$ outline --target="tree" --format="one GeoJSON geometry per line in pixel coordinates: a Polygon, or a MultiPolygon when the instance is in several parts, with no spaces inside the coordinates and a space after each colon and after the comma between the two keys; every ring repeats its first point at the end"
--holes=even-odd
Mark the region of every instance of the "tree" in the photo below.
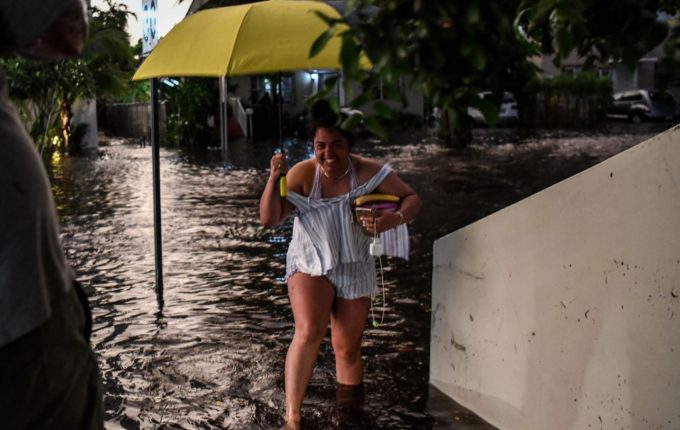
{"type": "MultiPolygon", "coordinates": [[[[354,15],[355,25],[343,34],[343,75],[361,88],[349,103],[356,108],[372,99],[367,94],[381,79],[388,95],[398,98],[398,81],[405,76],[411,85],[420,87],[432,104],[453,113],[454,143],[466,144],[471,138],[467,106],[478,107],[492,123],[495,119],[499,105],[481,101],[475,94],[481,90],[491,90],[500,97],[504,89],[515,92],[520,103],[537,71],[530,58],[540,53],[554,54],[557,64],[574,50],[588,59],[587,66],[596,60],[632,63],[668,37],[668,46],[673,47],[664,64],[675,64],[674,56],[680,41],[680,29],[670,33],[668,23],[656,19],[659,10],[678,15],[677,2],[669,0],[622,0],[614,6],[607,0],[485,0],[456,1],[439,0],[350,0],[344,18],[354,15]],[[362,47],[376,66],[373,74],[358,70],[358,54],[362,47]]],[[[379,115],[368,122],[368,126],[380,133],[380,118],[388,118],[391,114],[382,101],[373,102],[379,115]]],[[[312,51],[320,49],[330,33],[337,31],[337,21],[325,17],[330,26],[327,34],[320,36],[312,51]]]]}
{"type": "Polygon", "coordinates": [[[136,66],[134,56],[125,28],[127,17],[130,13],[125,5],[117,4],[110,0],[105,0],[110,8],[105,11],[95,7],[90,9],[90,36],[83,55],[77,59],[67,60],[56,63],[39,63],[21,58],[10,58],[1,60],[10,84],[10,96],[19,102],[20,114],[29,125],[29,132],[41,151],[50,143],[56,141],[61,142],[60,148],[71,153],[79,149],[72,145],[72,106],[76,99],[90,97],[97,93],[99,97],[106,97],[125,91],[136,66]],[[54,133],[55,122],[59,131],[54,133]]]}
{"type": "Polygon", "coordinates": [[[52,140],[54,124],[61,118],[61,126],[56,128],[61,130],[62,136],[67,137],[71,130],[67,123],[64,128],[64,120],[69,120],[63,115],[56,117],[55,111],[65,109],[62,100],[70,100],[74,94],[88,94],[92,91],[91,77],[82,60],[69,60],[56,63],[45,64],[19,58],[2,59],[3,68],[8,76],[10,95],[18,102],[19,113],[26,124],[30,124],[28,131],[41,150],[52,140]]]}
{"type": "Polygon", "coordinates": [[[190,77],[177,80],[175,86],[165,88],[164,92],[169,101],[168,105],[168,127],[169,143],[173,145],[202,146],[210,146],[213,142],[213,136],[207,119],[216,112],[217,102],[215,98],[217,83],[215,79],[190,77]]]}
{"type": "Polygon", "coordinates": [[[138,53],[141,52],[141,38],[134,47],[130,45],[129,36],[126,31],[127,18],[136,14],[129,11],[127,5],[116,3],[112,0],[105,0],[108,7],[107,11],[95,7],[91,7],[90,35],[84,56],[92,73],[96,89],[98,101],[106,101],[113,98],[124,97],[127,93],[136,91],[130,79],[141,61],[138,53]]]}

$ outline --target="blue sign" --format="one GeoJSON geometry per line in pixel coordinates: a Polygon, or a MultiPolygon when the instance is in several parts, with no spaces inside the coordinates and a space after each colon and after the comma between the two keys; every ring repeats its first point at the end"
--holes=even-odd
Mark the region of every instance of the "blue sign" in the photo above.
{"type": "Polygon", "coordinates": [[[142,35],[143,39],[142,44],[142,55],[145,56],[151,52],[158,42],[157,23],[157,18],[158,0],[142,0],[142,35]]]}

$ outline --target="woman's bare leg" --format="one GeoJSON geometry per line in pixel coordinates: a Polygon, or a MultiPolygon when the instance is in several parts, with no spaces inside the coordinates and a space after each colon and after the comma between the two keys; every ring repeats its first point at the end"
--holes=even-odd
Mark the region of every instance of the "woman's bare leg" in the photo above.
{"type": "Polygon", "coordinates": [[[363,406],[364,402],[363,377],[363,361],[361,355],[361,342],[371,302],[366,298],[351,300],[337,298],[331,319],[331,330],[332,342],[335,353],[336,363],[336,375],[338,383],[336,387],[336,419],[342,428],[348,427],[353,428],[353,424],[360,424],[364,422],[363,406]]]}
{"type": "Polygon", "coordinates": [[[328,280],[324,277],[313,277],[300,273],[296,273],[288,279],[288,291],[295,322],[295,332],[286,357],[285,366],[285,381],[286,415],[287,428],[297,428],[301,415],[301,405],[316,362],[320,345],[326,332],[335,295],[334,289],[328,280]]]}
{"type": "Polygon", "coordinates": [[[336,373],[338,383],[346,385],[357,385],[362,383],[363,377],[363,361],[361,357],[361,341],[370,308],[370,298],[347,299],[337,298],[331,320],[331,338],[336,360],[336,373]]]}

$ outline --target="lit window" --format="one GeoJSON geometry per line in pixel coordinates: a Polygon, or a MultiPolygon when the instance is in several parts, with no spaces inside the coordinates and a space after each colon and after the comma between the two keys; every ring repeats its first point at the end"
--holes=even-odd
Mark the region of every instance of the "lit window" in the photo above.
{"type": "Polygon", "coordinates": [[[574,75],[580,72],[582,67],[578,66],[565,66],[563,67],[562,68],[562,73],[565,75],[574,75]]]}

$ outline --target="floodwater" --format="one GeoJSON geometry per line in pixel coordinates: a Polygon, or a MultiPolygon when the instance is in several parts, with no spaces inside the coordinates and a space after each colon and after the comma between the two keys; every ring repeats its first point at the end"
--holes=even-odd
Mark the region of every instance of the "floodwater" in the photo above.
{"type": "MultiPolygon", "coordinates": [[[[151,150],[124,140],[113,139],[94,156],[53,160],[51,173],[67,256],[91,298],[94,317],[93,341],[103,375],[107,429],[281,429],[283,409],[283,363],[293,326],[284,283],[285,257],[292,224],[266,230],[258,224],[258,200],[268,174],[268,161],[276,145],[269,142],[237,142],[230,144],[228,161],[223,160],[219,150],[193,152],[161,149],[165,306],[160,314],[155,294],[151,161],[151,150]]],[[[386,306],[384,324],[366,329],[363,349],[365,364],[365,400],[361,416],[346,423],[336,409],[333,352],[325,342],[304,405],[303,418],[308,428],[409,429],[469,429],[489,428],[462,408],[454,411],[428,384],[432,241],[649,138],[669,125],[644,125],[635,129],[622,125],[613,130],[590,134],[570,133],[520,135],[513,130],[476,130],[476,143],[465,149],[450,149],[433,139],[404,135],[399,143],[361,142],[355,152],[390,161],[400,175],[420,193],[425,203],[421,216],[412,224],[412,261],[389,261],[385,269],[386,306]]],[[[309,148],[304,142],[287,142],[288,156],[296,161],[307,155],[309,148]]],[[[376,302],[376,312],[379,316],[383,304],[376,302]]]]}

